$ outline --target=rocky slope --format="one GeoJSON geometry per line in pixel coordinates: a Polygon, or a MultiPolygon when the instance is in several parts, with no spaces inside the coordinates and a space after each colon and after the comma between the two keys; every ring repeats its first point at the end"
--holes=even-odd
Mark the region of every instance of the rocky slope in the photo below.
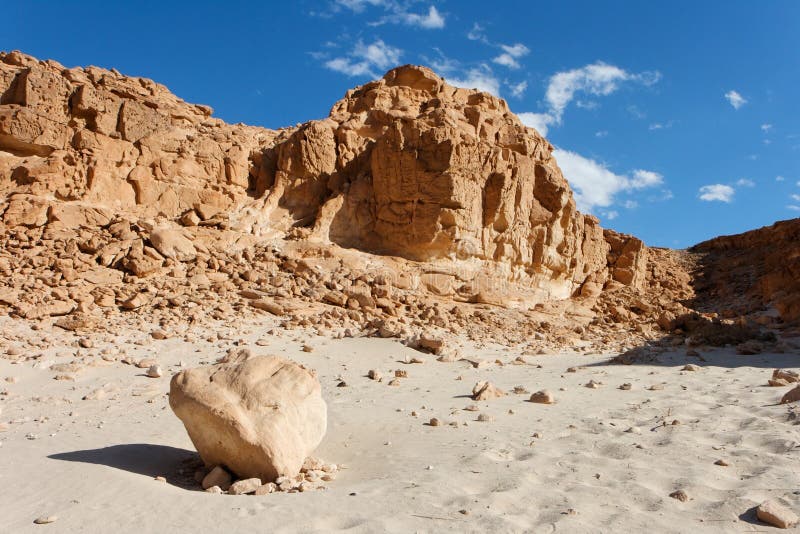
{"type": "Polygon", "coordinates": [[[690,250],[701,257],[694,279],[697,307],[707,309],[712,308],[729,317],[745,315],[758,315],[760,322],[767,324],[777,319],[787,323],[796,323],[800,317],[800,218],[777,222],[771,226],[736,235],[718,237],[694,246],[690,250]]]}
{"type": "Polygon", "coordinates": [[[525,127],[502,100],[485,93],[451,87],[426,67],[404,66],[347,93],[324,119],[277,131],[221,122],[208,107],[186,103],[155,82],[93,67],[73,69],[13,52],[0,54],[0,223],[0,303],[11,315],[31,319],[57,317],[60,325],[72,329],[109,322],[99,320],[129,311],[167,323],[263,312],[286,316],[286,326],[363,330],[388,336],[412,334],[431,326],[511,340],[535,336],[555,344],[627,342],[629,336],[653,337],[676,327],[695,297],[685,261],[670,251],[648,250],[639,239],[600,228],[596,218],[577,212],[571,191],[552,154],[552,146],[533,129],[525,127]]]}

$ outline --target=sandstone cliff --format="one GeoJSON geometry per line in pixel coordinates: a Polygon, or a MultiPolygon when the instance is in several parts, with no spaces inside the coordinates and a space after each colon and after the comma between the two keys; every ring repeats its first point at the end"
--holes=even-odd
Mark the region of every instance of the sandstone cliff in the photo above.
{"type": "Polygon", "coordinates": [[[773,225],[737,235],[721,236],[694,246],[690,250],[701,256],[694,277],[697,307],[704,309],[713,309],[729,317],[752,314],[761,316],[760,322],[767,324],[770,318],[779,318],[786,323],[796,323],[800,317],[800,219],[777,222],[773,225]]]}
{"type": "Polygon", "coordinates": [[[524,307],[554,299],[598,296],[605,286],[643,287],[647,252],[640,240],[600,229],[597,219],[578,213],[568,184],[552,155],[552,146],[534,130],[522,125],[503,100],[477,91],[453,88],[425,67],[404,66],[349,92],[333,106],[329,118],[278,131],[226,123],[211,117],[211,108],[186,103],[155,82],[93,67],[68,69],[58,64],[14,52],[0,54],[0,209],[6,241],[0,264],[6,275],[3,301],[25,317],[89,311],[97,304],[138,308],[137,293],[122,282],[167,283],[158,277],[168,274],[175,286],[211,271],[233,278],[259,267],[256,253],[241,254],[247,248],[291,239],[337,250],[351,249],[408,260],[387,271],[392,285],[473,302],[513,301],[524,307]]]}

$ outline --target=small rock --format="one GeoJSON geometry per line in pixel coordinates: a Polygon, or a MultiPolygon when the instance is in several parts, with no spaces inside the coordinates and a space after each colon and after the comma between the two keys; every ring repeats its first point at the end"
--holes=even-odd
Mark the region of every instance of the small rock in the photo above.
{"type": "Polygon", "coordinates": [[[375,370],[370,370],[367,374],[368,378],[369,378],[376,381],[380,381],[382,377],[381,373],[379,371],[375,370]]]}
{"type": "Polygon", "coordinates": [[[689,500],[689,498],[687,494],[684,490],[677,490],[669,494],[669,496],[682,502],[685,502],[689,500]]]}
{"type": "Polygon", "coordinates": [[[151,332],[151,337],[156,340],[162,340],[167,339],[168,335],[165,331],[158,329],[160,330],[155,330],[151,332]]]}
{"type": "Polygon", "coordinates": [[[147,377],[154,378],[160,378],[163,374],[161,367],[158,365],[153,365],[148,368],[148,369],[146,373],[147,377]]]}
{"type": "Polygon", "coordinates": [[[488,381],[483,381],[475,384],[472,391],[472,399],[476,401],[482,401],[502,397],[506,395],[504,391],[498,388],[488,381]]]}
{"type": "Polygon", "coordinates": [[[205,492],[215,494],[222,494],[223,492],[222,487],[218,486],[215,485],[205,489],[205,492]]]}
{"type": "Polygon", "coordinates": [[[799,401],[800,399],[800,386],[797,386],[791,390],[784,395],[781,399],[780,403],[783,404],[799,401]]]}
{"type": "Polygon", "coordinates": [[[696,372],[701,370],[701,367],[698,366],[694,364],[687,364],[681,369],[684,371],[696,372]]]}
{"type": "Polygon", "coordinates": [[[603,384],[604,383],[593,380],[591,380],[585,384],[585,387],[588,388],[592,389],[596,389],[600,388],[603,384]]]}
{"type": "Polygon", "coordinates": [[[620,385],[618,389],[622,390],[627,391],[632,389],[632,384],[630,383],[624,383],[620,385]]]}
{"type": "Polygon", "coordinates": [[[724,466],[726,467],[730,465],[726,460],[722,459],[719,459],[715,461],[714,464],[720,466],[724,466]]]}
{"type": "Polygon", "coordinates": [[[529,401],[533,403],[549,404],[553,404],[555,401],[553,394],[547,390],[540,390],[540,391],[533,393],[530,398],[529,401]]]}
{"type": "Polygon", "coordinates": [[[58,517],[54,515],[52,516],[41,516],[35,519],[33,522],[40,525],[52,523],[56,521],[57,521],[58,517]]]}
{"type": "Polygon", "coordinates": [[[439,419],[437,418],[431,418],[429,422],[429,426],[432,426],[437,427],[441,425],[441,423],[439,419]]]}
{"type": "Polygon", "coordinates": [[[239,480],[233,483],[229,488],[228,493],[233,495],[237,495],[253,493],[262,485],[260,478],[248,478],[250,479],[239,480]]]}
{"type": "Polygon", "coordinates": [[[779,528],[787,529],[790,528],[798,523],[798,516],[792,510],[773,500],[768,500],[759,505],[756,512],[759,520],[779,528]]]}
{"type": "Polygon", "coordinates": [[[144,358],[136,363],[136,367],[140,368],[145,369],[149,368],[154,365],[157,365],[158,363],[155,359],[151,358],[144,358]]]}
{"type": "Polygon", "coordinates": [[[202,479],[201,486],[206,490],[214,486],[218,486],[224,491],[228,490],[232,482],[232,477],[230,473],[220,466],[216,466],[202,479]]]}
{"type": "Polygon", "coordinates": [[[277,491],[277,486],[274,482],[270,482],[261,486],[260,486],[255,490],[254,495],[264,495],[273,493],[277,491]]]}
{"type": "Polygon", "coordinates": [[[800,382],[800,374],[796,371],[779,369],[775,369],[772,374],[772,378],[786,381],[788,383],[800,382]]]}
{"type": "Polygon", "coordinates": [[[478,414],[477,421],[482,422],[489,422],[494,421],[494,417],[484,413],[478,414]]]}

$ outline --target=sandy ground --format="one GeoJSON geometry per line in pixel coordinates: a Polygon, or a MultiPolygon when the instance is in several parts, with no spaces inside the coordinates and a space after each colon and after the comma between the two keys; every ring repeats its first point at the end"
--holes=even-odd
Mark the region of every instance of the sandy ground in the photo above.
{"type": "MultiPolygon", "coordinates": [[[[94,349],[75,348],[76,335],[56,329],[34,332],[21,322],[1,321],[4,332],[48,341],[39,360],[16,364],[0,359],[0,380],[14,376],[17,382],[0,381],[0,532],[442,532],[607,532],[772,531],[755,520],[753,507],[772,496],[800,511],[800,427],[791,406],[774,404],[785,389],[764,386],[774,367],[798,368],[798,354],[738,356],[728,349],[702,352],[705,362],[678,352],[662,355],[660,364],[623,366],[607,364],[608,355],[563,354],[525,357],[528,365],[493,365],[478,370],[466,362],[441,363],[426,354],[422,365],[401,362],[421,354],[392,340],[355,338],[333,340],[285,330],[269,336],[270,324],[265,322],[218,328],[219,336],[200,331],[156,342],[145,331],[95,342],[94,349]],[[205,494],[191,480],[196,456],[182,425],[168,407],[169,378],[182,361],[187,367],[213,361],[238,344],[264,354],[282,354],[317,369],[329,410],[329,429],[317,456],[347,466],[323,491],[254,497],[205,494]],[[105,347],[137,358],[155,356],[166,371],[161,379],[146,378],[142,369],[98,357],[105,347]],[[54,380],[50,364],[72,362],[76,355],[99,362],[76,373],[76,381],[54,380]],[[475,382],[487,379],[510,393],[506,397],[477,403],[468,397],[475,382]],[[529,395],[510,392],[519,384],[531,392],[545,388],[556,394],[556,405],[527,403],[529,395]],[[395,368],[407,370],[398,387],[386,385],[395,368]],[[383,383],[365,378],[371,368],[383,372],[383,383]],[[108,394],[103,400],[81,400],[100,388],[108,394]],[[691,498],[685,503],[668,496],[680,488],[691,498]],[[39,516],[58,516],[51,525],[32,524],[39,516]],[[686,362],[701,365],[699,372],[681,371],[686,362]],[[591,380],[604,383],[597,390],[583,386],[591,380]],[[432,416],[442,420],[443,426],[426,426],[432,416]],[[630,391],[617,389],[623,383],[633,384],[630,391]],[[463,410],[476,403],[478,412],[463,410]],[[479,413],[491,420],[476,421],[479,413]],[[722,458],[729,466],[714,465],[722,458]]],[[[471,347],[465,343],[460,353],[465,357],[510,363],[520,352],[497,346],[471,347]]]]}

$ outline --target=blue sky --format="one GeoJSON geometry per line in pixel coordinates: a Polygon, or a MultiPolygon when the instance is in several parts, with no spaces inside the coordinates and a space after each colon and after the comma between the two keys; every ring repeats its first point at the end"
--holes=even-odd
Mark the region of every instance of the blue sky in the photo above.
{"type": "Polygon", "coordinates": [[[214,106],[216,115],[227,121],[277,127],[326,116],[332,104],[350,88],[378,76],[397,64],[413,63],[431,66],[452,83],[489,90],[503,97],[525,122],[546,131],[582,209],[599,216],[604,226],[637,235],[653,246],[684,247],[716,235],[736,233],[800,215],[800,3],[795,0],[702,2],[564,1],[522,2],[363,0],[300,0],[293,2],[228,2],[78,2],[16,2],[4,7],[6,23],[0,33],[0,50],[18,49],[71,66],[93,64],[155,79],[186,100],[214,106]]]}

